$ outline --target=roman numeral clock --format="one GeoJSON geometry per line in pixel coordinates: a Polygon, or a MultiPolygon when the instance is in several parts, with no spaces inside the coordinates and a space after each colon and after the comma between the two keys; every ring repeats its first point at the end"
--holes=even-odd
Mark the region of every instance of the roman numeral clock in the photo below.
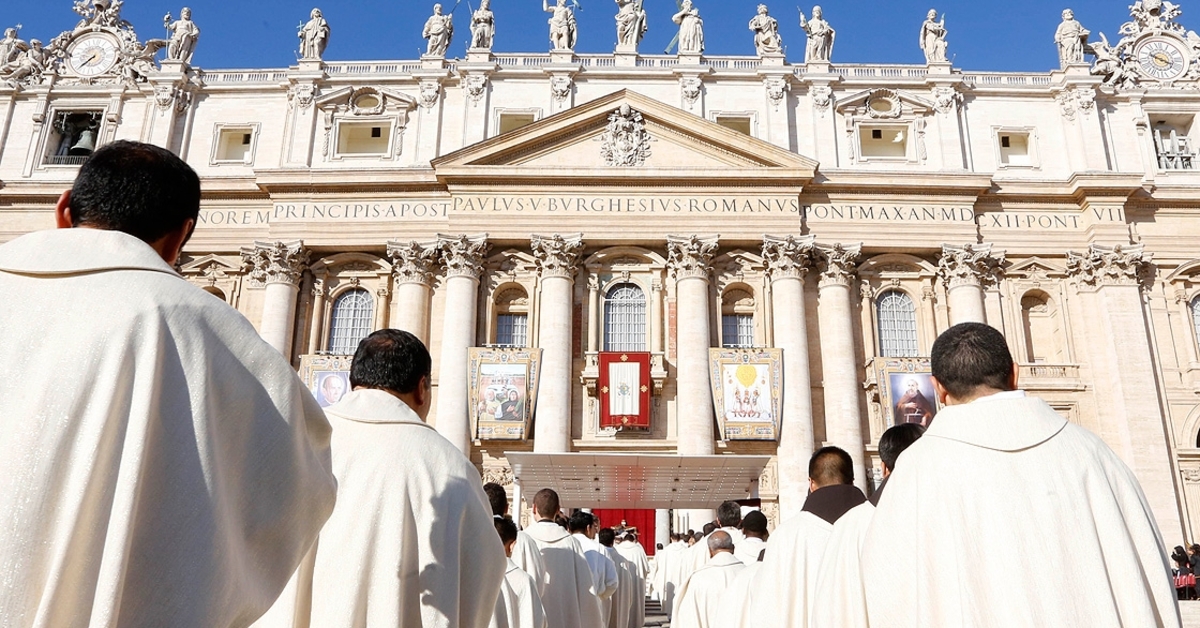
{"type": "Polygon", "coordinates": [[[1148,37],[1137,43],[1133,53],[1137,69],[1144,77],[1163,83],[1170,83],[1181,78],[1188,72],[1191,62],[1192,52],[1185,43],[1174,37],[1162,35],[1148,37]]]}

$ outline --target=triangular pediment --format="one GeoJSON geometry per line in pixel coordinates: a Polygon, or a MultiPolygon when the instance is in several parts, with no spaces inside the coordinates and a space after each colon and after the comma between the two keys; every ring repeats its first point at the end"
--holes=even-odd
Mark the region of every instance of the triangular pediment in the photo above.
{"type": "Polygon", "coordinates": [[[1027,277],[1031,278],[1042,277],[1054,277],[1065,276],[1066,272],[1063,266],[1051,262],[1035,256],[1022,261],[1012,266],[1005,270],[1006,274],[1013,277],[1027,277]]]}
{"type": "Polygon", "coordinates": [[[650,178],[668,176],[677,179],[759,177],[805,181],[813,178],[818,162],[629,90],[622,90],[436,159],[432,162],[439,179],[488,176],[595,177],[650,178]]]}
{"type": "Polygon", "coordinates": [[[878,119],[901,118],[906,116],[927,114],[934,109],[934,103],[904,90],[893,90],[885,88],[876,88],[861,91],[838,100],[835,105],[836,110],[844,114],[860,115],[878,119]]]}

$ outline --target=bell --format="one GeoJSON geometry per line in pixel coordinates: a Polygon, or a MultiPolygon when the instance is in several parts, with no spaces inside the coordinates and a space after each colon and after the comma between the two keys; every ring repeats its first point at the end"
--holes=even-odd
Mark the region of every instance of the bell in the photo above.
{"type": "Polygon", "coordinates": [[[96,133],[95,129],[88,128],[81,132],[79,139],[69,150],[69,156],[90,156],[95,149],[96,139],[96,133]]]}

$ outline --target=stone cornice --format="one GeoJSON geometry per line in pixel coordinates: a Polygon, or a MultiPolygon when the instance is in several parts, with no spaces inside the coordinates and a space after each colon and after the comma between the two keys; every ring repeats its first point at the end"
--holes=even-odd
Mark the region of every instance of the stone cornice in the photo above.
{"type": "Polygon", "coordinates": [[[397,285],[412,283],[428,286],[432,286],[437,269],[440,251],[438,242],[424,243],[413,241],[403,242],[390,240],[387,244],[387,253],[393,262],[393,271],[397,285]]]}
{"type": "Polygon", "coordinates": [[[960,246],[943,244],[942,253],[938,262],[938,273],[945,285],[950,289],[962,286],[985,286],[998,281],[1005,259],[1005,251],[992,251],[992,244],[967,244],[960,246]]]}
{"type": "Polygon", "coordinates": [[[531,248],[537,264],[539,274],[541,278],[564,278],[570,280],[574,278],[580,255],[583,249],[582,234],[542,236],[534,234],[531,239],[531,248]]]}
{"type": "Polygon", "coordinates": [[[708,279],[713,257],[718,247],[718,236],[702,237],[694,235],[688,236],[668,236],[667,240],[668,255],[668,267],[677,280],[681,280],[691,278],[708,279]]]}
{"type": "Polygon", "coordinates": [[[438,243],[447,277],[465,277],[478,280],[483,272],[485,257],[490,247],[486,234],[471,236],[462,235],[450,236],[438,234],[438,243]]]}
{"type": "Polygon", "coordinates": [[[280,283],[298,286],[301,274],[309,263],[309,254],[302,241],[297,240],[292,242],[275,241],[271,242],[255,241],[253,246],[241,249],[243,266],[246,270],[252,286],[258,287],[274,283],[280,283]]]}
{"type": "Polygon", "coordinates": [[[1099,288],[1105,286],[1139,286],[1145,283],[1153,254],[1145,252],[1144,245],[1115,245],[1111,247],[1092,243],[1086,253],[1067,252],[1067,274],[1077,280],[1082,287],[1099,288]]]}
{"type": "Polygon", "coordinates": [[[819,287],[836,286],[852,287],[862,249],[862,242],[850,244],[837,243],[830,245],[816,245],[816,252],[820,274],[819,287]]]}
{"type": "Polygon", "coordinates": [[[779,237],[769,235],[764,237],[762,248],[762,256],[766,264],[768,273],[772,282],[783,279],[804,279],[812,265],[813,259],[815,235],[803,236],[798,238],[793,236],[779,237]]]}

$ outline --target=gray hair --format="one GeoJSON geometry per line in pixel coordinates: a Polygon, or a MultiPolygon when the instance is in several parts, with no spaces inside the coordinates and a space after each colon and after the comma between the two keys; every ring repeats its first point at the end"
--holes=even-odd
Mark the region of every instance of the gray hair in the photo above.
{"type": "Polygon", "coordinates": [[[711,553],[715,553],[719,551],[734,551],[734,545],[733,540],[729,534],[723,531],[718,530],[713,532],[708,538],[708,547],[711,553]]]}

